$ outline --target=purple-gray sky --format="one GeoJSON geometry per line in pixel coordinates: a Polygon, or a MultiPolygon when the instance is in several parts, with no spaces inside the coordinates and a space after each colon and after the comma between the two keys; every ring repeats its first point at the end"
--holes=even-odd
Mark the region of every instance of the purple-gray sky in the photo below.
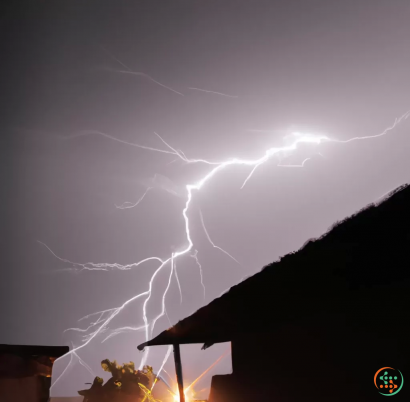
{"type": "MultiPolygon", "coordinates": [[[[185,185],[197,181],[211,170],[207,165],[186,165],[172,155],[131,147],[95,134],[65,140],[66,136],[94,130],[149,147],[166,149],[154,132],[188,157],[221,161],[230,157],[260,158],[268,148],[283,145],[282,138],[291,131],[324,134],[339,140],[379,134],[410,108],[410,23],[410,2],[403,0],[182,1],[63,0],[34,2],[13,2],[3,8],[1,20],[1,154],[3,182],[1,317],[0,343],[61,345],[82,344],[78,332],[62,332],[69,327],[86,328],[90,321],[76,321],[89,313],[119,306],[133,296],[148,289],[148,281],[159,264],[153,261],[128,271],[69,271],[70,265],[57,260],[39,241],[46,243],[59,257],[82,263],[90,261],[129,264],[151,256],[166,258],[187,245],[182,210],[186,201],[185,185]],[[153,188],[136,208],[120,210],[114,206],[137,201],[151,184],[153,188]],[[107,51],[133,71],[146,74],[169,89],[144,76],[115,72],[128,69],[113,59],[107,51]],[[222,93],[230,97],[191,88],[222,93]]],[[[356,142],[302,146],[286,163],[297,164],[312,156],[303,169],[278,167],[276,158],[259,167],[244,189],[239,189],[252,168],[235,166],[225,169],[195,195],[190,215],[191,232],[203,270],[206,295],[204,301],[198,266],[192,258],[184,257],[176,261],[182,293],[182,305],[175,276],[166,298],[167,311],[172,324],[188,315],[264,265],[302,246],[307,239],[321,235],[329,226],[410,179],[410,122],[408,118],[383,137],[356,142]],[[212,241],[239,260],[241,267],[209,243],[198,218],[200,208],[212,241]]],[[[121,334],[102,343],[109,330],[77,353],[100,376],[100,360],[107,358],[139,363],[142,355],[135,347],[144,340],[144,331],[121,334]]],[[[195,345],[182,347],[185,383],[192,381],[226,350],[227,345],[216,345],[203,352],[195,345]]],[[[78,361],[53,389],[53,395],[73,395],[93,378],[78,361]]],[[[142,325],[141,301],[130,305],[110,323],[109,328],[142,325]]],[[[162,291],[168,280],[169,267],[158,275],[148,312],[152,318],[159,311],[162,291]]],[[[230,361],[228,356],[199,383],[196,390],[209,386],[212,374],[230,372],[230,361]]],[[[150,352],[148,363],[158,370],[167,348],[158,348],[150,352]]],[[[170,326],[166,316],[158,321],[153,335],[170,326]]],[[[62,360],[55,365],[55,375],[61,373],[69,359],[62,360]]],[[[170,375],[174,372],[172,357],[165,366],[170,375]]]]}

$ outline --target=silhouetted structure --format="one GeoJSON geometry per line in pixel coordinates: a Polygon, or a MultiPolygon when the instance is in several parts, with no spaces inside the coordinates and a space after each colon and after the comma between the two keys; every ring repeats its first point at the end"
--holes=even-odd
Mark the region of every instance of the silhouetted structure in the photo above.
{"type": "MultiPolygon", "coordinates": [[[[209,402],[279,401],[290,402],[306,400],[323,401],[373,401],[379,396],[372,379],[378,369],[387,366],[399,369],[406,378],[410,378],[410,327],[408,313],[410,302],[410,186],[401,186],[378,204],[372,204],[349,218],[336,224],[321,238],[307,242],[303,248],[265,267],[262,271],[233,287],[225,294],[155,338],[139,346],[140,351],[144,346],[177,344],[204,343],[204,349],[215,343],[231,341],[233,374],[213,377],[209,402]]],[[[410,399],[405,387],[395,398],[410,399]]]]}
{"type": "Polygon", "coordinates": [[[17,345],[0,345],[0,402],[47,402],[49,399],[49,391],[51,383],[52,367],[55,360],[68,352],[69,348],[65,346],[39,346],[17,345]]]}

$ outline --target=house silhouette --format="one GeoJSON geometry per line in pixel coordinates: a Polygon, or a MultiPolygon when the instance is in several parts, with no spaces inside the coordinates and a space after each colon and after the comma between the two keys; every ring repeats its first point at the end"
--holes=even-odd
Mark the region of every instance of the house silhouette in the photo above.
{"type": "Polygon", "coordinates": [[[45,346],[23,345],[12,345],[0,344],[0,402],[49,402],[49,397],[53,364],[55,360],[69,352],[69,346],[45,346]]]}
{"type": "MultiPolygon", "coordinates": [[[[318,239],[309,241],[300,249],[265,267],[262,271],[233,287],[223,295],[151,340],[138,346],[141,351],[145,346],[174,345],[177,376],[182,387],[182,373],[179,345],[203,342],[205,348],[220,342],[231,342],[233,374],[213,377],[209,402],[271,401],[290,402],[306,400],[311,401],[374,401],[381,396],[374,382],[374,375],[379,369],[387,366],[400,370],[404,377],[410,379],[410,324],[409,319],[410,297],[410,185],[405,185],[396,189],[379,203],[369,205],[344,221],[336,223],[329,231],[318,239]]],[[[394,398],[410,400],[405,388],[394,398]]]]}

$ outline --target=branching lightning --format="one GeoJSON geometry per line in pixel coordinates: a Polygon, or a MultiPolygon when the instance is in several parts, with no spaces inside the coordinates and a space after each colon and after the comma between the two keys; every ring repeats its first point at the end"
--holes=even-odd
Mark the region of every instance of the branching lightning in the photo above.
{"type": "MultiPolygon", "coordinates": [[[[167,352],[163,360],[162,364],[159,369],[157,375],[159,378],[160,376],[160,375],[172,351],[172,346],[170,346],[167,348],[167,352]]],[[[156,382],[154,382],[151,388],[151,392],[154,389],[156,382]]]]}
{"type": "Polygon", "coordinates": [[[190,255],[195,261],[197,265],[199,268],[201,283],[203,289],[204,301],[206,297],[206,289],[203,280],[203,271],[202,266],[200,263],[197,254],[198,256],[198,250],[194,250],[196,251],[194,253],[190,255]]]}
{"type": "Polygon", "coordinates": [[[178,286],[180,295],[180,304],[182,304],[182,291],[181,286],[178,275],[177,271],[177,267],[175,262],[173,260],[173,264],[175,276],[178,286]]]}
{"type": "MultiPolygon", "coordinates": [[[[135,263],[123,265],[118,263],[96,263],[92,262],[82,263],[74,262],[58,256],[45,243],[39,242],[45,247],[60,261],[71,265],[73,270],[126,270],[135,269],[151,261],[159,264],[149,282],[147,290],[131,298],[118,307],[90,314],[80,319],[79,321],[95,317],[97,318],[85,329],[77,328],[71,328],[67,330],[83,333],[83,343],[75,347],[60,360],[70,354],[70,360],[63,372],[53,385],[64,375],[73,362],[73,355],[79,359],[77,352],[88,345],[93,339],[107,331],[112,320],[128,305],[138,299],[143,298],[142,314],[144,325],[136,327],[126,327],[113,329],[108,336],[104,337],[103,342],[123,332],[144,330],[147,341],[151,338],[157,321],[166,314],[166,297],[174,274],[178,284],[182,304],[182,291],[176,268],[177,259],[184,256],[192,257],[199,268],[204,295],[206,290],[203,280],[203,270],[198,258],[198,252],[191,237],[191,224],[188,216],[194,197],[217,175],[227,168],[240,165],[249,167],[250,171],[240,188],[243,188],[253,176],[258,167],[276,157],[278,167],[303,167],[309,158],[305,159],[300,165],[290,165],[282,164],[283,160],[294,152],[302,144],[311,144],[317,146],[325,142],[342,143],[346,144],[354,141],[372,139],[384,136],[401,122],[410,116],[410,110],[394,121],[392,125],[379,134],[365,137],[356,137],[345,140],[336,140],[323,135],[292,133],[285,138],[286,146],[268,148],[259,159],[251,160],[234,158],[219,162],[202,159],[190,159],[180,150],[176,149],[166,142],[159,134],[155,133],[166,149],[149,147],[121,140],[110,135],[96,131],[85,131],[68,138],[71,138],[95,134],[126,145],[135,147],[150,151],[173,155],[178,159],[187,164],[204,164],[210,167],[209,172],[197,181],[185,186],[185,205],[181,212],[185,225],[186,246],[180,250],[173,252],[168,258],[164,259],[155,256],[147,258],[135,263]],[[167,267],[169,268],[168,282],[166,288],[161,297],[161,312],[150,319],[147,314],[147,306],[151,298],[156,276],[167,267]]],[[[239,264],[238,260],[213,242],[205,225],[202,213],[199,209],[199,217],[205,234],[210,244],[239,264]]],[[[123,209],[137,207],[143,200],[152,187],[149,187],[136,203],[127,202],[116,208],[123,209]]],[[[149,351],[148,347],[148,352],[144,354],[140,365],[141,369],[147,361],[149,351]]],[[[159,371],[162,371],[170,353],[169,348],[159,371]]],[[[122,71],[127,73],[131,71],[122,71]]]]}
{"type": "Polygon", "coordinates": [[[159,82],[147,74],[140,72],[135,72],[105,48],[105,47],[101,46],[101,49],[108,54],[111,58],[117,62],[127,70],[113,70],[116,72],[126,74],[130,74],[144,77],[150,80],[156,84],[173,92],[181,96],[185,96],[183,94],[159,82]]]}
{"type": "Polygon", "coordinates": [[[122,327],[115,330],[111,333],[105,338],[103,339],[101,343],[102,343],[115,336],[122,333],[129,332],[133,332],[143,330],[147,327],[143,326],[140,326],[138,327],[122,327]]]}
{"type": "Polygon", "coordinates": [[[201,210],[199,210],[200,218],[202,226],[208,240],[213,247],[219,250],[225,254],[234,261],[240,265],[240,264],[237,259],[236,259],[230,254],[219,246],[215,245],[210,236],[204,222],[203,215],[201,210]]]}
{"type": "Polygon", "coordinates": [[[238,96],[229,95],[224,93],[213,91],[207,90],[191,87],[187,88],[189,89],[199,91],[207,93],[215,94],[218,95],[230,98],[238,98],[238,96]]]}
{"type": "Polygon", "coordinates": [[[135,203],[127,202],[126,202],[119,206],[116,205],[116,208],[119,209],[127,209],[137,207],[142,200],[144,199],[147,194],[152,188],[153,187],[148,187],[141,197],[135,203]]]}
{"type": "Polygon", "coordinates": [[[161,83],[153,78],[147,74],[140,72],[131,71],[127,70],[113,70],[116,72],[124,74],[130,74],[140,76],[147,78],[156,84],[173,92],[181,96],[183,96],[185,95],[161,83]]]}

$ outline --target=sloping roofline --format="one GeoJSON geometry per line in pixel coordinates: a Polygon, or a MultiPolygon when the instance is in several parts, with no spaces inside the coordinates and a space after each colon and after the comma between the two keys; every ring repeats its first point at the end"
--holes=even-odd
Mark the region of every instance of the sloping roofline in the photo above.
{"type": "Polygon", "coordinates": [[[398,204],[402,209],[406,202],[410,205],[410,185],[406,184],[397,188],[389,193],[377,202],[368,205],[349,217],[332,225],[329,230],[317,239],[306,242],[301,249],[282,258],[266,267],[258,273],[248,278],[244,281],[234,286],[227,292],[190,316],[180,321],[172,327],[164,331],[154,338],[139,345],[137,349],[142,350],[148,346],[180,344],[203,343],[205,348],[215,343],[232,341],[232,332],[221,330],[221,325],[217,328],[212,328],[215,316],[224,308],[231,303],[231,299],[258,282],[272,278],[262,277],[268,272],[275,271],[278,280],[288,282],[295,279],[294,272],[290,273],[288,278],[279,267],[289,269],[290,265],[300,266],[304,263],[301,260],[308,255],[312,256],[323,251],[317,246],[328,240],[333,241],[339,237],[348,238],[353,237],[358,225],[367,227],[373,218],[388,213],[395,209],[398,204]],[[205,323],[209,325],[202,324],[200,329],[198,323],[205,323]]]}

